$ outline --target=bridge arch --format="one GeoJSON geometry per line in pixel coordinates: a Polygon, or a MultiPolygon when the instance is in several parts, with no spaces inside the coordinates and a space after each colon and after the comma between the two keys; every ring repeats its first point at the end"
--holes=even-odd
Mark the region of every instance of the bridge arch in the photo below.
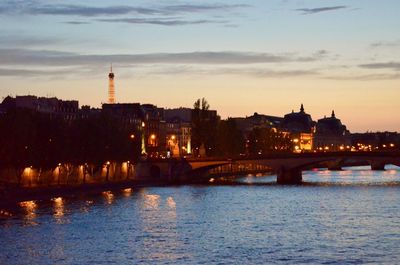
{"type": "Polygon", "coordinates": [[[295,154],[283,154],[274,156],[249,158],[227,159],[208,159],[174,160],[160,161],[155,163],[160,169],[160,175],[165,176],[169,179],[190,182],[193,180],[207,178],[207,172],[211,169],[226,165],[237,165],[244,164],[261,165],[269,168],[277,174],[277,182],[284,184],[297,184],[302,182],[302,171],[316,167],[326,167],[331,170],[334,169],[341,169],[342,166],[347,166],[352,164],[357,165],[366,165],[370,164],[372,169],[384,169],[385,164],[392,164],[400,167],[400,154],[376,153],[355,153],[349,152],[342,153],[317,153],[295,154]]]}

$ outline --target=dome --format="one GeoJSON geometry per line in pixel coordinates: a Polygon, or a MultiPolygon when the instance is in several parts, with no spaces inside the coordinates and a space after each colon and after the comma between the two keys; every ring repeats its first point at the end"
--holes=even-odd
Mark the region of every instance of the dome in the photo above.
{"type": "Polygon", "coordinates": [[[282,128],[292,132],[308,132],[306,133],[312,132],[312,130],[315,124],[310,115],[305,112],[303,104],[301,104],[300,112],[296,112],[292,111],[292,113],[286,114],[283,119],[282,124],[282,128]]]}
{"type": "Polygon", "coordinates": [[[335,115],[334,111],[332,111],[331,117],[326,117],[322,119],[319,119],[316,126],[316,133],[319,134],[340,135],[344,135],[347,130],[345,126],[341,123],[341,120],[336,118],[335,115]]]}

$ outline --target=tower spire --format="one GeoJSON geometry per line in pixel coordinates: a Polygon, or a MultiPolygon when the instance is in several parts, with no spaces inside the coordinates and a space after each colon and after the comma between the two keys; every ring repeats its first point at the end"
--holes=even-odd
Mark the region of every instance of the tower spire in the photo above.
{"type": "Polygon", "coordinates": [[[304,112],[304,108],[303,103],[301,105],[300,112],[304,112]]]}
{"type": "Polygon", "coordinates": [[[331,117],[334,118],[335,118],[335,113],[333,109],[332,112],[331,117]]]}
{"type": "Polygon", "coordinates": [[[110,72],[108,76],[109,78],[108,96],[108,103],[110,104],[114,104],[115,102],[115,95],[114,78],[114,74],[112,70],[112,64],[111,62],[110,68],[110,72]]]}

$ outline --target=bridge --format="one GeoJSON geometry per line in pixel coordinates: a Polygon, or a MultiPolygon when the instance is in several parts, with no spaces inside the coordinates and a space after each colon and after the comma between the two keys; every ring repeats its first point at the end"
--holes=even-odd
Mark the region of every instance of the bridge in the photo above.
{"type": "Polygon", "coordinates": [[[314,168],[322,168],[326,167],[330,170],[340,170],[343,166],[366,165],[370,165],[372,170],[384,170],[385,165],[391,164],[400,167],[400,152],[334,152],[330,153],[313,153],[291,154],[274,154],[265,156],[230,158],[214,158],[171,160],[155,160],[146,162],[150,167],[151,175],[166,178],[172,181],[190,182],[203,178],[207,178],[208,172],[211,169],[230,164],[249,165],[261,165],[267,167],[273,172],[277,174],[277,182],[281,184],[298,184],[302,182],[302,171],[314,168]]]}

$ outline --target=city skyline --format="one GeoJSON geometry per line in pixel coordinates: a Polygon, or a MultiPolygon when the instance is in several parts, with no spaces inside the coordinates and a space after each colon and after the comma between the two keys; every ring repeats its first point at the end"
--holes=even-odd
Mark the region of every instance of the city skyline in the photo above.
{"type": "Polygon", "coordinates": [[[400,111],[399,96],[400,63],[398,30],[400,23],[396,13],[400,6],[398,1],[268,1],[220,1],[216,3],[197,1],[163,1],[152,5],[144,1],[115,1],[109,3],[66,1],[32,1],[8,1],[0,4],[0,14],[4,25],[0,39],[0,74],[2,81],[0,96],[31,94],[42,96],[50,95],[65,99],[78,99],[80,103],[98,107],[107,101],[107,75],[112,62],[115,75],[116,101],[150,103],[163,107],[190,107],[197,98],[205,97],[223,118],[250,115],[255,112],[279,116],[298,109],[301,102],[315,119],[330,115],[332,108],[352,132],[379,131],[400,131],[400,121],[394,117],[400,111]]]}

